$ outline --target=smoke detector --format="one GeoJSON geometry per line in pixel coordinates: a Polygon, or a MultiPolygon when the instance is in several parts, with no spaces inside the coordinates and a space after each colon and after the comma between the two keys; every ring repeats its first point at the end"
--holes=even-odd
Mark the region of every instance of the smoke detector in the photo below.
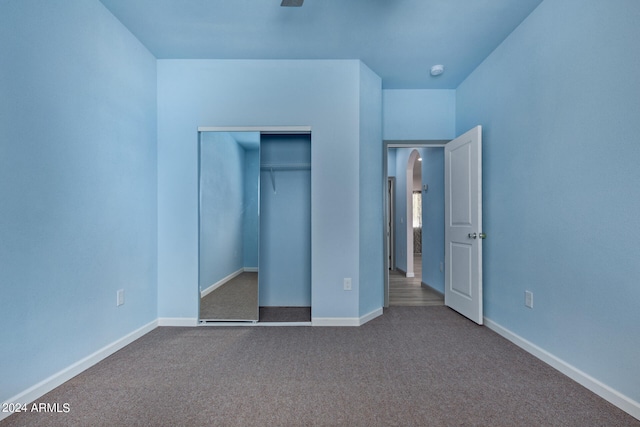
{"type": "Polygon", "coordinates": [[[435,65],[431,67],[430,72],[432,76],[436,76],[441,75],[444,71],[444,66],[439,64],[440,65],[435,65]]]}

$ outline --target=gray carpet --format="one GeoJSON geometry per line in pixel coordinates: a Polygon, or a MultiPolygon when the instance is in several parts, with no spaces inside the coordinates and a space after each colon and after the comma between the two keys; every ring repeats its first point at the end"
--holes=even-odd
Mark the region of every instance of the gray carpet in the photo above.
{"type": "Polygon", "coordinates": [[[311,322],[311,307],[259,307],[259,322],[311,322]]]}
{"type": "Polygon", "coordinates": [[[243,272],[226,283],[213,291],[200,300],[200,319],[220,321],[229,320],[247,320],[254,321],[258,320],[258,272],[243,272]]]}
{"type": "Polygon", "coordinates": [[[69,403],[71,411],[65,414],[17,413],[2,422],[1,426],[416,426],[640,426],[640,422],[523,351],[488,329],[474,324],[445,307],[391,307],[383,315],[360,327],[232,327],[158,328],[41,398],[39,402],[69,403]]]}

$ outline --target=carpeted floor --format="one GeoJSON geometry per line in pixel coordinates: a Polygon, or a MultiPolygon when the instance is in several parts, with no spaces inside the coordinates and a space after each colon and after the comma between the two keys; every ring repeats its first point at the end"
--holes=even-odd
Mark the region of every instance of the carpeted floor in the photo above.
{"type": "Polygon", "coordinates": [[[360,327],[224,327],[158,328],[38,400],[44,403],[69,403],[70,412],[49,414],[35,413],[16,414],[1,422],[2,427],[17,426],[581,426],[640,426],[638,421],[486,328],[478,326],[445,307],[391,307],[381,316],[360,327]]]}
{"type": "Polygon", "coordinates": [[[244,272],[200,299],[200,320],[205,321],[257,321],[270,323],[277,322],[311,322],[311,307],[258,307],[258,272],[244,272]]]}
{"type": "Polygon", "coordinates": [[[311,307],[259,307],[259,321],[263,323],[286,322],[311,322],[311,307]]]}
{"type": "Polygon", "coordinates": [[[258,272],[243,272],[207,295],[200,300],[200,320],[228,321],[258,321],[258,272]]]}

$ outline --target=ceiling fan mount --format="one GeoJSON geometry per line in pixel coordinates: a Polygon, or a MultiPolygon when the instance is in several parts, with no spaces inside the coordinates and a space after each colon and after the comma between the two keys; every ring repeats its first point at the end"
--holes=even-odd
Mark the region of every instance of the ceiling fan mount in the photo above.
{"type": "Polygon", "coordinates": [[[281,5],[283,7],[300,7],[303,5],[303,1],[305,0],[282,0],[281,5]]]}

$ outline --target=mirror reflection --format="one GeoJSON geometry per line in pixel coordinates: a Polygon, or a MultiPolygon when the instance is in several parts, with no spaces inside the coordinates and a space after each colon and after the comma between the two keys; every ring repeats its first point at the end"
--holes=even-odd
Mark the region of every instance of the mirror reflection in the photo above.
{"type": "Polygon", "coordinates": [[[199,170],[200,188],[199,231],[199,265],[200,321],[258,321],[258,315],[259,189],[260,163],[260,132],[201,132],[200,137],[200,153],[199,170]]]}

